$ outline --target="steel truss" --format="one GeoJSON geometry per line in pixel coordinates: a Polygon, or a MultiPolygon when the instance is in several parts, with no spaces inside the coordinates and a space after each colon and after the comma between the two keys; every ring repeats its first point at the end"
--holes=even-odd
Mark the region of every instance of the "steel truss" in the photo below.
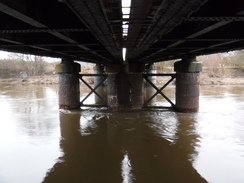
{"type": "Polygon", "coordinates": [[[143,74],[143,77],[150,86],[152,86],[156,91],[148,100],[144,102],[143,108],[175,108],[175,104],[161,91],[167,86],[176,78],[176,74],[143,74]],[[153,106],[147,105],[159,94],[165,99],[166,99],[167,102],[170,103],[171,107],[159,106],[153,106]],[[153,83],[152,82],[148,77],[153,77],[151,76],[155,76],[162,77],[171,76],[171,79],[164,84],[161,88],[159,88],[153,83]]]}
{"type": "MultiPolygon", "coordinates": [[[[174,108],[175,106],[175,104],[161,91],[164,89],[176,78],[176,74],[143,74],[142,76],[148,84],[156,90],[156,91],[148,100],[144,102],[143,107],[144,108],[174,108]],[[159,106],[150,106],[149,104],[159,93],[169,104],[170,102],[171,107],[159,106]],[[159,88],[148,78],[153,76],[164,77],[168,76],[172,77],[160,88],[159,88]]],[[[80,103],[80,106],[83,107],[108,107],[107,101],[98,93],[97,94],[96,89],[102,85],[107,79],[107,74],[80,74],[79,77],[82,82],[91,90],[82,100],[80,103]],[[93,94],[93,93],[97,96],[102,100],[104,104],[84,104],[84,103],[91,94],[93,94]],[[83,78],[84,77],[100,77],[102,76],[103,78],[94,88],[87,83],[83,78]]]]}
{"type": "Polygon", "coordinates": [[[107,101],[100,95],[96,92],[96,89],[102,85],[106,80],[107,78],[107,74],[80,74],[79,77],[82,82],[91,90],[80,103],[80,106],[83,107],[105,107],[109,106],[107,105],[107,101]],[[87,100],[86,99],[93,93],[97,96],[102,100],[104,104],[85,104],[83,103],[87,100]],[[102,75],[103,79],[93,88],[82,78],[85,77],[101,77],[102,75]]]}

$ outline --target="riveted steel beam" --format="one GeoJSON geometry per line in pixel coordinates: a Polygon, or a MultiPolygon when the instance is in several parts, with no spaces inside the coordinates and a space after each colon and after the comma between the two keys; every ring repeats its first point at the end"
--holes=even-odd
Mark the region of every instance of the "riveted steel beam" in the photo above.
{"type": "Polygon", "coordinates": [[[89,32],[89,30],[87,29],[72,28],[66,29],[58,29],[42,28],[38,29],[38,28],[36,29],[22,29],[16,30],[18,29],[6,30],[0,30],[0,34],[21,34],[38,33],[44,33],[57,32],[61,32],[65,33],[70,32],[89,32]]]}
{"type": "Polygon", "coordinates": [[[118,37],[113,36],[114,34],[112,31],[112,29],[109,24],[107,19],[106,14],[101,7],[105,6],[104,5],[102,1],[96,0],[84,0],[80,1],[72,0],[63,0],[63,1],[73,12],[89,29],[96,37],[99,41],[100,40],[107,49],[117,60],[122,61],[122,56],[121,39],[120,41],[118,37]]]}
{"type": "MultiPolygon", "coordinates": [[[[2,3],[0,3],[0,12],[2,12],[23,22],[30,25],[40,29],[48,29],[48,26],[47,26],[40,22],[10,7],[2,3]]],[[[66,35],[56,31],[51,31],[50,34],[60,39],[72,44],[77,44],[78,42],[67,36],[66,35]]],[[[90,49],[81,44],[79,44],[78,47],[97,56],[99,58],[105,61],[106,62],[110,62],[112,61],[108,59],[99,54],[93,50],[90,49]]],[[[34,48],[43,50],[43,48],[35,47],[34,48]]],[[[51,52],[53,51],[51,50],[47,50],[51,52]]],[[[62,57],[65,54],[61,54],[62,57]]],[[[71,57],[73,57],[72,54],[71,57]]],[[[66,56],[68,56],[67,54],[66,56]]]]}
{"type": "MultiPolygon", "coordinates": [[[[164,48],[160,49],[153,53],[141,59],[140,60],[140,61],[147,62],[147,61],[151,62],[152,60],[148,59],[156,55],[159,55],[160,52],[163,52],[169,49],[170,48],[175,47],[183,43],[188,40],[193,40],[196,38],[197,41],[197,37],[204,35],[210,32],[226,25],[232,23],[232,20],[224,20],[226,21],[221,21],[210,25],[188,36],[183,39],[178,39],[180,40],[176,41],[164,48]]],[[[235,40],[237,39],[233,40],[227,41],[227,43],[219,43],[222,44],[227,44],[235,42],[237,42],[240,40],[235,40]]],[[[244,11],[241,11],[235,15],[239,16],[237,15],[241,16],[244,15],[244,11]]],[[[220,44],[215,44],[211,46],[214,47],[215,47],[220,44]]],[[[191,50],[192,53],[195,52],[192,50],[196,50],[200,50],[198,49],[199,48],[191,50]]],[[[182,53],[179,55],[183,55],[188,53],[182,53]]],[[[203,50],[209,48],[200,48],[203,50]]],[[[180,58],[181,57],[177,57],[176,55],[176,58],[180,58]]],[[[173,57],[173,55],[171,56],[173,57]]],[[[174,56],[175,58],[175,54],[174,56]]]]}
{"type": "Polygon", "coordinates": [[[167,33],[176,26],[182,22],[182,18],[185,17],[189,16],[193,11],[203,5],[206,1],[194,0],[181,0],[167,1],[167,0],[162,2],[162,9],[158,10],[157,19],[157,20],[152,28],[148,30],[146,34],[144,34],[144,38],[140,43],[137,48],[133,49],[128,57],[135,58],[147,49],[164,35],[167,33]]]}
{"type": "MultiPolygon", "coordinates": [[[[169,103],[170,103],[171,107],[174,108],[175,106],[175,104],[161,91],[164,89],[176,78],[176,74],[143,74],[143,77],[149,85],[155,89],[157,91],[146,101],[145,101],[143,106],[144,108],[148,108],[153,107],[148,105],[150,102],[151,101],[159,94],[169,103]],[[159,88],[147,77],[151,77],[152,76],[157,76],[161,77],[170,76],[171,78],[160,88],[159,88]]],[[[158,108],[164,108],[163,106],[157,107],[158,108]]]]}
{"type": "Polygon", "coordinates": [[[91,90],[82,100],[80,103],[80,106],[89,107],[107,107],[107,101],[95,90],[97,89],[106,81],[107,77],[107,75],[105,74],[80,74],[79,77],[82,82],[91,90]],[[93,88],[82,78],[87,76],[92,77],[99,77],[103,78],[97,83],[97,85],[93,88]],[[84,104],[84,103],[93,92],[103,103],[103,104],[91,104],[87,105],[89,104],[84,104]]]}
{"type": "Polygon", "coordinates": [[[210,22],[225,21],[231,21],[238,22],[242,22],[244,21],[244,17],[242,16],[225,17],[219,17],[215,16],[217,17],[189,17],[183,20],[187,21],[194,22],[196,21],[199,22],[203,21],[206,22],[210,22]]]}

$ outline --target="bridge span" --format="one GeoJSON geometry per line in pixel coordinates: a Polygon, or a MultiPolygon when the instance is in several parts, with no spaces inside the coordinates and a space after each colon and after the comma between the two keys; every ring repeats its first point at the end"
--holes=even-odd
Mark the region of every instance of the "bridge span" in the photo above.
{"type": "Polygon", "coordinates": [[[239,49],[244,49],[244,2],[240,0],[134,0],[128,1],[112,0],[0,0],[0,50],[62,58],[62,63],[57,66],[60,82],[60,108],[77,108],[81,106],[79,91],[79,81],[83,76],[79,75],[80,67],[73,61],[96,63],[98,68],[96,77],[99,81],[96,87],[90,89],[102,100],[102,98],[98,91],[101,84],[107,78],[107,99],[103,99],[106,105],[112,110],[139,109],[144,106],[143,95],[143,80],[147,81],[153,88],[167,100],[162,91],[164,87],[157,89],[150,80],[150,68],[153,63],[175,59],[182,59],[175,66],[176,75],[172,75],[172,79],[176,78],[176,103],[169,101],[176,110],[188,112],[198,110],[199,96],[198,77],[201,70],[201,64],[195,60],[196,56],[239,49]]]}

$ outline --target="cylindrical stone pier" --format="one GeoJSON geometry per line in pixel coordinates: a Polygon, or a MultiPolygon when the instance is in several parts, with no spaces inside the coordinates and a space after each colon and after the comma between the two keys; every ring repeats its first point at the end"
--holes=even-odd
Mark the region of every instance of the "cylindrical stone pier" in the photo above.
{"type": "MultiPolygon", "coordinates": [[[[147,101],[154,95],[155,91],[155,89],[148,83],[146,83],[145,86],[145,92],[144,97],[146,102],[147,101]]],[[[150,64],[146,70],[146,73],[149,74],[156,74],[157,72],[156,66],[152,64],[150,64]]],[[[148,76],[148,78],[155,86],[156,84],[156,77],[154,76],[148,76]]],[[[152,102],[156,100],[156,97],[155,97],[147,104],[152,104],[152,102]]]]}
{"type": "Polygon", "coordinates": [[[128,67],[124,65],[122,66],[106,66],[106,72],[108,73],[107,84],[107,93],[108,93],[107,97],[108,107],[110,111],[129,111],[133,110],[142,109],[143,103],[143,89],[142,66],[138,64],[134,65],[128,65],[128,67]]]}
{"type": "Polygon", "coordinates": [[[176,103],[175,107],[176,111],[183,112],[197,112],[199,109],[199,73],[201,72],[202,68],[202,67],[201,63],[196,61],[196,57],[191,57],[187,58],[181,60],[183,61],[176,62],[174,66],[174,70],[176,71],[176,103]]]}
{"type": "MultiPolygon", "coordinates": [[[[108,101],[107,100],[107,97],[104,84],[103,82],[96,90],[96,91],[99,95],[100,96],[95,95],[95,103],[98,104],[104,104],[104,101],[108,101]],[[103,101],[103,100],[99,97],[101,97],[105,100],[103,101]]],[[[94,68],[94,74],[97,74],[102,75],[104,72],[104,67],[100,64],[96,64],[96,66],[94,68]]],[[[98,85],[103,81],[103,76],[95,76],[94,79],[94,88],[98,85]]]]}
{"type": "Polygon", "coordinates": [[[56,66],[56,72],[58,73],[59,85],[58,89],[59,101],[59,108],[62,109],[76,109],[80,108],[80,88],[79,79],[80,65],[77,63],[73,62],[73,60],[63,59],[62,58],[62,62],[56,66]]]}

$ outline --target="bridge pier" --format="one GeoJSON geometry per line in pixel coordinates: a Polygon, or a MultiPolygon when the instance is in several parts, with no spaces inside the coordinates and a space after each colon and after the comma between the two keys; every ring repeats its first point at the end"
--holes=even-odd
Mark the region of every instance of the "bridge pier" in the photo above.
{"type": "Polygon", "coordinates": [[[118,65],[107,65],[106,68],[106,72],[108,73],[107,82],[107,94],[108,92],[107,98],[108,106],[109,110],[114,111],[129,111],[138,109],[142,109],[143,105],[143,80],[142,73],[144,69],[144,65],[140,64],[123,64],[122,66],[118,65]]]}
{"type": "Polygon", "coordinates": [[[97,89],[96,90],[97,94],[99,94],[99,95],[99,96],[96,95],[95,96],[95,103],[98,104],[104,104],[104,101],[99,97],[100,95],[103,99],[106,100],[107,100],[107,95],[105,89],[105,88],[103,81],[104,78],[103,78],[102,74],[104,74],[104,66],[103,66],[100,64],[96,64],[96,66],[94,68],[94,74],[98,75],[102,75],[100,76],[98,76],[94,77],[94,88],[101,83],[102,83],[97,89]]]}
{"type": "Polygon", "coordinates": [[[199,109],[199,73],[201,72],[202,68],[202,67],[201,63],[196,61],[196,57],[188,57],[190,58],[185,58],[181,60],[183,61],[176,62],[174,66],[174,70],[176,71],[176,102],[175,109],[180,112],[197,112],[199,109]]]}
{"type": "Polygon", "coordinates": [[[59,85],[58,89],[59,95],[58,93],[59,99],[59,108],[62,109],[76,109],[80,108],[80,88],[79,79],[80,65],[72,60],[66,59],[62,59],[61,63],[56,66],[56,72],[58,73],[59,85]]]}
{"type": "MultiPolygon", "coordinates": [[[[95,67],[94,89],[96,87],[94,91],[98,96],[95,100],[96,104],[105,103],[110,111],[125,111],[138,110],[144,108],[144,97],[145,89],[144,91],[143,72],[145,72],[144,64],[127,64],[112,64],[106,65],[107,80],[106,95],[104,91],[104,87],[100,84],[104,81],[104,68],[99,65],[95,67]]],[[[182,112],[197,112],[199,108],[199,74],[202,68],[201,63],[197,62],[195,57],[183,58],[182,61],[175,63],[174,69],[176,72],[176,93],[175,91],[176,99],[175,104],[168,100],[177,111],[182,112]]],[[[62,62],[56,66],[56,72],[58,73],[59,83],[59,109],[79,109],[81,105],[80,98],[80,88],[79,79],[80,65],[72,60],[66,59],[62,59],[62,62]]],[[[164,96],[167,101],[167,98],[161,91],[170,81],[164,86],[157,90],[157,92],[164,96]]],[[[153,72],[152,68],[149,68],[148,72],[153,72]]],[[[147,81],[152,83],[151,79],[149,81],[145,78],[147,81]]]]}
{"type": "MultiPolygon", "coordinates": [[[[146,83],[145,86],[144,95],[145,101],[147,101],[152,97],[155,92],[155,90],[150,84],[146,83]]],[[[146,73],[147,74],[156,74],[157,72],[156,66],[152,64],[150,64],[147,66],[146,73]]],[[[156,77],[154,76],[149,76],[148,78],[155,86],[156,84],[156,77]]],[[[152,104],[156,99],[157,98],[153,98],[148,104],[152,104]]]]}

